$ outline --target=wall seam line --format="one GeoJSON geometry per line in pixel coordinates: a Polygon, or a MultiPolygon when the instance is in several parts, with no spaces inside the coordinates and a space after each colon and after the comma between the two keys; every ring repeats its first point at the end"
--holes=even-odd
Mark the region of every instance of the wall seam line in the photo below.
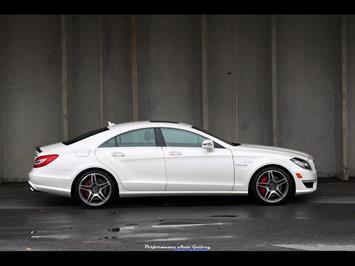
{"type": "Polygon", "coordinates": [[[341,15],[341,74],[342,108],[342,155],[342,178],[345,182],[349,180],[348,165],[348,71],[347,66],[348,68],[347,55],[347,15],[341,15]]]}
{"type": "Polygon", "coordinates": [[[99,23],[99,72],[100,90],[100,120],[101,126],[104,126],[103,117],[103,108],[104,110],[103,101],[103,71],[102,67],[103,63],[102,48],[102,27],[103,21],[102,23],[103,18],[104,17],[100,16],[99,23]]]}
{"type": "Polygon", "coordinates": [[[208,124],[208,76],[207,78],[208,72],[208,60],[207,54],[208,50],[208,45],[207,40],[208,42],[207,36],[208,32],[207,25],[207,16],[202,14],[201,19],[201,43],[202,75],[202,122],[204,130],[208,130],[209,125],[208,124]]]}
{"type": "Polygon", "coordinates": [[[61,38],[61,50],[62,70],[61,68],[62,74],[62,116],[63,130],[62,132],[64,139],[67,139],[69,134],[68,110],[68,72],[67,51],[67,34],[66,15],[62,15],[60,16],[61,38]]]}
{"type": "Polygon", "coordinates": [[[234,17],[234,55],[235,75],[235,112],[236,126],[235,124],[236,138],[237,142],[239,142],[239,113],[238,94],[238,47],[238,21],[238,17],[236,14],[234,17]]]}
{"type": "Polygon", "coordinates": [[[271,57],[272,91],[272,141],[274,146],[278,146],[279,144],[279,140],[278,129],[279,125],[278,116],[278,78],[277,45],[277,19],[276,15],[272,15],[271,18],[271,57]]]}
{"type": "MultiPolygon", "coordinates": [[[[7,90],[2,86],[3,91],[1,92],[3,93],[5,97],[2,97],[2,111],[3,133],[3,140],[6,140],[7,136],[6,124],[6,114],[7,106],[8,98],[7,100],[8,93],[7,95],[7,90]]],[[[3,144],[3,176],[1,177],[3,182],[6,180],[7,176],[7,170],[8,172],[7,165],[7,156],[8,146],[7,141],[4,141],[3,144]]],[[[1,56],[1,70],[4,66],[4,57],[2,53],[1,56]]],[[[7,18],[3,17],[0,19],[4,20],[7,18]]],[[[2,23],[2,27],[4,27],[4,24],[6,23],[2,23]]]]}
{"type": "Polygon", "coordinates": [[[137,19],[136,15],[132,15],[131,18],[131,65],[132,77],[131,75],[132,81],[132,102],[133,120],[136,121],[138,120],[138,76],[137,55],[137,19]]]}

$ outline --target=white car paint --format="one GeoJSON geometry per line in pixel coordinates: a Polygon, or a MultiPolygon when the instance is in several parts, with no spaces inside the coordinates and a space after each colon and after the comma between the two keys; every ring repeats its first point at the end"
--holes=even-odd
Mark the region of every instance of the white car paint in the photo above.
{"type": "Polygon", "coordinates": [[[227,149],[216,149],[212,152],[206,150],[201,148],[177,147],[162,147],[166,163],[168,181],[167,184],[166,191],[232,191],[234,184],[235,175],[233,158],[231,150],[227,149]]]}
{"type": "Polygon", "coordinates": [[[98,148],[95,152],[97,159],[104,165],[111,168],[114,173],[119,179],[124,188],[129,191],[164,191],[167,183],[164,155],[161,147],[123,147],[109,148],[98,148]]]}
{"type": "Polygon", "coordinates": [[[300,194],[314,192],[317,188],[317,174],[312,156],[298,151],[274,147],[242,144],[238,146],[234,146],[204,132],[198,130],[187,124],[162,122],[139,121],[107,126],[110,129],[69,145],[65,145],[61,142],[40,147],[42,151],[34,156],[56,154],[60,156],[49,164],[40,168],[33,168],[29,174],[29,184],[34,190],[46,192],[64,196],[71,196],[73,180],[83,171],[92,168],[100,168],[110,173],[115,179],[119,188],[119,195],[123,197],[128,196],[214,194],[247,194],[249,183],[255,172],[263,166],[272,165],[282,166],[290,172],[295,183],[296,194],[300,194]],[[114,136],[133,130],[143,128],[162,128],[160,127],[176,128],[196,133],[221,145],[224,149],[216,148],[210,151],[202,148],[176,147],[123,147],[101,148],[100,145],[114,136]],[[307,161],[311,166],[312,170],[304,169],[289,160],[294,156],[307,161]],[[302,181],[314,181],[313,188],[307,188],[302,181]],[[302,178],[297,178],[296,173],[302,174],[302,178]]]}

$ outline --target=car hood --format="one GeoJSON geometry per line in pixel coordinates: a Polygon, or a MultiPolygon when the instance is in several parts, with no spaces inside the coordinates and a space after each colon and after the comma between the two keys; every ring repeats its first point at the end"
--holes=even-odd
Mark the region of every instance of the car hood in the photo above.
{"type": "Polygon", "coordinates": [[[267,153],[277,155],[294,157],[298,157],[306,160],[311,159],[313,160],[312,156],[309,154],[295,150],[277,147],[271,146],[256,145],[248,144],[242,144],[236,147],[236,151],[240,151],[241,150],[253,152],[262,153],[267,153]]]}

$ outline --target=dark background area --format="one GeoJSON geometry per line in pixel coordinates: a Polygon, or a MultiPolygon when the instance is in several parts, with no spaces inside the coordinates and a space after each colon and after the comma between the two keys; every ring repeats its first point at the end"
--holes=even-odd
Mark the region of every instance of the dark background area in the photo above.
{"type": "Polygon", "coordinates": [[[107,120],[117,123],[125,121],[159,119],[187,122],[206,129],[229,140],[237,142],[278,146],[300,150],[312,154],[316,161],[319,176],[344,179],[355,174],[355,117],[354,113],[355,89],[355,16],[351,15],[74,15],[0,15],[0,26],[2,40],[0,46],[0,94],[1,98],[0,121],[0,181],[25,181],[32,164],[35,146],[49,144],[107,124],[107,120]]]}

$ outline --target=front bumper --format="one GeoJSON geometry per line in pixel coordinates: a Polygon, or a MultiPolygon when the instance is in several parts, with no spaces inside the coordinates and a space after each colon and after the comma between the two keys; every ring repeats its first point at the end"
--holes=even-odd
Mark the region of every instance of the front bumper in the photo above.
{"type": "Polygon", "coordinates": [[[312,170],[301,169],[300,167],[294,167],[294,171],[293,172],[296,188],[296,195],[299,194],[304,194],[311,193],[317,190],[317,173],[314,165],[312,161],[312,170]],[[297,173],[301,175],[303,177],[301,178],[297,177],[297,173]]]}

